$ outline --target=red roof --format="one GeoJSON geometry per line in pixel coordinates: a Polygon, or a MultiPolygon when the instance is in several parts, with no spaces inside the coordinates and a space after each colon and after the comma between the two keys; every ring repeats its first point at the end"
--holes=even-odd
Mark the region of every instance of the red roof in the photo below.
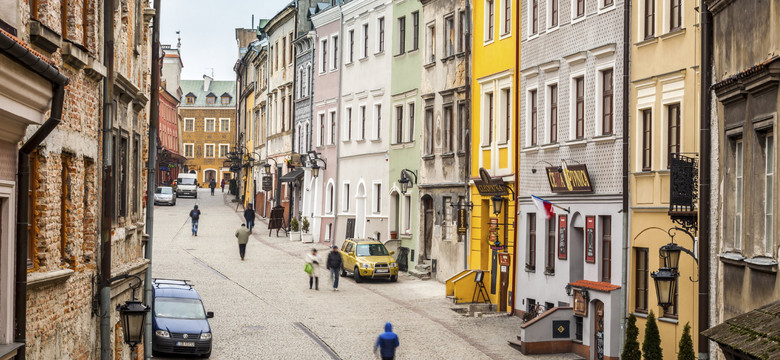
{"type": "Polygon", "coordinates": [[[605,282],[597,282],[586,280],[579,280],[568,284],[574,287],[583,288],[598,291],[604,292],[608,292],[622,288],[620,286],[605,282]]]}

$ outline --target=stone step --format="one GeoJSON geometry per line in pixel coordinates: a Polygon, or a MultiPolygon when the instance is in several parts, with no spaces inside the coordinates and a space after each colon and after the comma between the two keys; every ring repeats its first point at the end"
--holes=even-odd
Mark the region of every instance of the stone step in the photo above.
{"type": "Polygon", "coordinates": [[[522,346],[522,341],[518,340],[508,340],[508,344],[509,346],[514,348],[519,351],[521,350],[522,346]]]}
{"type": "Polygon", "coordinates": [[[410,269],[408,272],[409,275],[416,277],[422,280],[427,280],[431,278],[430,276],[430,272],[419,271],[415,268],[416,269],[410,269]]]}

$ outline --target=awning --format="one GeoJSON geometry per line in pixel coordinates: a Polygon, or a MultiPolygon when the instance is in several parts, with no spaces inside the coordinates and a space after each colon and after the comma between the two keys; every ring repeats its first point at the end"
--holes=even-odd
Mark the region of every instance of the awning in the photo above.
{"type": "Polygon", "coordinates": [[[724,352],[738,355],[748,359],[780,359],[780,343],[777,336],[780,331],[780,301],[750,311],[727,320],[723,323],[706,330],[702,331],[702,335],[718,343],[724,352]]]}
{"type": "Polygon", "coordinates": [[[282,182],[291,182],[300,180],[303,178],[304,172],[301,168],[296,168],[281,177],[280,180],[282,182]]]}

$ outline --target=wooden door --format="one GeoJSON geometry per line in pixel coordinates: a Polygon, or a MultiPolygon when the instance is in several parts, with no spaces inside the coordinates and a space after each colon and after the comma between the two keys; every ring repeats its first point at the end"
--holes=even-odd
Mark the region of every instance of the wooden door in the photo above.
{"type": "Polygon", "coordinates": [[[431,257],[432,237],[434,221],[433,199],[429,196],[425,196],[423,199],[424,213],[423,250],[421,256],[421,260],[429,260],[431,257]]]}
{"type": "Polygon", "coordinates": [[[598,300],[594,300],[594,317],[593,332],[594,340],[592,345],[594,356],[593,358],[599,360],[604,360],[604,303],[598,300]]]}

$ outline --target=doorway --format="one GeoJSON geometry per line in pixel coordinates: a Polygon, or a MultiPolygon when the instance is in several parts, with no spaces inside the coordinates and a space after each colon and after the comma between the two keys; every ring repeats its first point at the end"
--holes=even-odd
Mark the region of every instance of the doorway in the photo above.
{"type": "Polygon", "coordinates": [[[422,197],[424,219],[423,240],[423,246],[420,261],[429,260],[431,257],[431,253],[434,219],[434,206],[432,196],[426,195],[422,197]]]}
{"type": "Polygon", "coordinates": [[[213,178],[216,182],[216,171],[214,170],[206,170],[204,174],[204,183],[208,184],[213,178]]]}
{"type": "Polygon", "coordinates": [[[593,303],[594,316],[593,331],[593,340],[592,353],[594,354],[593,359],[600,360],[604,360],[604,304],[599,300],[594,300],[593,303]]]}

